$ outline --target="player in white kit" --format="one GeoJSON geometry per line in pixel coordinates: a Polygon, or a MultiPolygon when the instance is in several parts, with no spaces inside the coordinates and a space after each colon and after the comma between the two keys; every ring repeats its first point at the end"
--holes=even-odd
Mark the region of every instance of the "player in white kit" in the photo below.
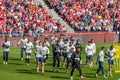
{"type": "Polygon", "coordinates": [[[87,63],[89,66],[91,68],[93,60],[92,58],[94,54],[93,51],[93,46],[91,45],[91,41],[88,41],[88,45],[86,45],[85,49],[86,55],[87,63]]]}
{"type": "Polygon", "coordinates": [[[66,70],[66,74],[68,74],[68,71],[69,65],[73,64],[72,63],[72,52],[73,54],[76,50],[76,49],[72,42],[70,42],[69,45],[67,52],[67,61],[66,70]]]}
{"type": "Polygon", "coordinates": [[[114,57],[116,54],[116,50],[115,50],[113,45],[111,45],[109,49],[108,48],[106,54],[108,57],[108,66],[109,64],[108,72],[108,76],[111,76],[112,78],[112,70],[114,63],[114,57]]]}
{"type": "MultiPolygon", "coordinates": [[[[44,43],[45,41],[46,47],[48,47],[49,50],[50,44],[47,37],[46,39],[45,37],[44,43]]],[[[49,54],[46,55],[46,60],[48,60],[48,58],[49,54]]]]}
{"type": "Polygon", "coordinates": [[[94,58],[93,58],[96,53],[96,44],[94,43],[94,39],[91,39],[91,44],[93,48],[93,55],[91,65],[92,67],[94,60],[94,58]]]}
{"type": "Polygon", "coordinates": [[[42,46],[40,41],[37,46],[36,44],[35,52],[36,58],[36,66],[37,72],[39,72],[39,68],[41,63],[41,59],[42,55],[40,54],[40,50],[42,46]]]}
{"type": "Polygon", "coordinates": [[[66,56],[67,58],[67,52],[69,48],[69,44],[67,38],[62,45],[62,50],[63,62],[63,66],[65,66],[66,56]]]}
{"type": "Polygon", "coordinates": [[[29,67],[30,58],[32,53],[32,51],[33,45],[31,41],[28,39],[28,41],[25,45],[26,51],[26,57],[25,64],[26,62],[29,67]]]}
{"type": "Polygon", "coordinates": [[[9,53],[10,41],[8,41],[8,38],[5,38],[5,40],[2,45],[3,49],[3,64],[8,64],[8,57],[9,53]]]}
{"type": "Polygon", "coordinates": [[[97,59],[96,64],[99,64],[99,66],[96,73],[96,78],[98,78],[98,75],[101,69],[102,72],[103,77],[104,75],[104,79],[108,78],[105,76],[104,69],[104,54],[105,48],[102,46],[98,56],[97,59]]]}
{"type": "Polygon", "coordinates": [[[49,50],[47,46],[46,48],[46,44],[47,43],[43,42],[43,46],[41,47],[40,48],[40,53],[41,57],[40,60],[42,65],[42,69],[41,73],[43,76],[44,72],[44,66],[46,62],[46,55],[49,54],[49,50]]]}
{"type": "Polygon", "coordinates": [[[27,40],[26,35],[23,35],[23,38],[21,39],[20,40],[18,43],[19,46],[21,42],[22,43],[21,52],[21,60],[23,60],[23,56],[25,51],[26,50],[25,45],[28,41],[28,38],[27,40]]]}

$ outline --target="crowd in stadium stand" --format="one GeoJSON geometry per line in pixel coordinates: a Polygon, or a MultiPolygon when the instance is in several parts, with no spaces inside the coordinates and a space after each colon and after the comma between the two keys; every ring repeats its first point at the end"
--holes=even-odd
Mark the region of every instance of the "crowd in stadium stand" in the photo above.
{"type": "Polygon", "coordinates": [[[75,31],[85,32],[88,31],[86,32],[94,31],[92,32],[101,31],[113,31],[118,29],[119,27],[120,29],[120,1],[118,0],[46,0],[47,4],[52,8],[56,10],[55,11],[59,13],[59,15],[65,19],[75,31]]]}
{"type": "Polygon", "coordinates": [[[43,34],[44,33],[52,33],[61,32],[63,27],[59,21],[60,20],[57,20],[53,19],[51,15],[49,14],[48,13],[42,6],[42,5],[37,3],[32,0],[0,0],[0,35],[7,34],[9,34],[13,36],[22,36],[23,34],[27,34],[29,36],[39,36],[43,34]]]}

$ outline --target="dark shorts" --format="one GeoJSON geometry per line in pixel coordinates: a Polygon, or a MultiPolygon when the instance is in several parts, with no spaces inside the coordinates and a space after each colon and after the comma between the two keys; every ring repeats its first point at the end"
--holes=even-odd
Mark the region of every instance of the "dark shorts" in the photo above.
{"type": "Polygon", "coordinates": [[[88,55],[86,56],[87,60],[92,60],[90,59],[94,56],[92,55],[88,55]]]}
{"type": "Polygon", "coordinates": [[[62,53],[62,57],[63,55],[66,59],[67,56],[67,53],[62,53]]]}
{"type": "Polygon", "coordinates": [[[72,62],[72,58],[67,58],[67,63],[71,63],[72,62]]]}
{"type": "Polygon", "coordinates": [[[42,58],[41,56],[41,62],[44,63],[46,62],[46,58],[42,58]]]}
{"type": "Polygon", "coordinates": [[[53,56],[53,61],[57,60],[60,61],[60,56],[53,56]]]}
{"type": "Polygon", "coordinates": [[[31,56],[31,53],[26,53],[26,56],[31,56]]]}
{"type": "Polygon", "coordinates": [[[109,65],[113,65],[114,64],[114,60],[108,59],[108,63],[109,65]]]}
{"type": "Polygon", "coordinates": [[[72,64],[72,68],[81,68],[80,62],[73,62],[72,64]]]}
{"type": "Polygon", "coordinates": [[[37,62],[41,62],[41,57],[36,57],[37,62]]]}
{"type": "Polygon", "coordinates": [[[20,49],[25,51],[27,49],[23,47],[20,49]]]}

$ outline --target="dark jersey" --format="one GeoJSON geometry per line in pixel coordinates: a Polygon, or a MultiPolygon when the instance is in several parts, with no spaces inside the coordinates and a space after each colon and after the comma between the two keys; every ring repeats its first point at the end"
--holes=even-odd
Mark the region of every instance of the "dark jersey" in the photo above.
{"type": "Polygon", "coordinates": [[[76,48],[80,48],[82,52],[82,45],[81,44],[77,44],[76,42],[75,47],[76,48]]]}
{"type": "Polygon", "coordinates": [[[53,46],[53,55],[55,56],[59,56],[59,55],[61,52],[61,46],[57,44],[56,44],[54,45],[53,46]]]}
{"type": "Polygon", "coordinates": [[[72,59],[73,63],[81,64],[80,63],[80,56],[81,58],[80,53],[74,52],[72,55],[72,59]]]}

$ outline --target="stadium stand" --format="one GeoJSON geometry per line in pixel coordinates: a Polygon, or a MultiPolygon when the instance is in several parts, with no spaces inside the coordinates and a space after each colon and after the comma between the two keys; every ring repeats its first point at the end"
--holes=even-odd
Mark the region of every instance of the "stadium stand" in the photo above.
{"type": "Polygon", "coordinates": [[[29,36],[41,36],[42,34],[49,33],[54,33],[65,32],[62,29],[63,27],[59,21],[52,18],[52,16],[43,8],[41,4],[36,4],[38,3],[32,0],[0,0],[0,15],[1,13],[0,18],[0,34],[1,36],[5,35],[14,36],[23,36],[21,35],[25,34],[29,36]]]}
{"type": "Polygon", "coordinates": [[[61,17],[63,17],[74,30],[80,32],[89,32],[93,31],[91,32],[106,31],[115,31],[119,29],[120,27],[120,4],[119,0],[45,0],[45,1],[49,6],[49,7],[54,9],[61,17]]]}

